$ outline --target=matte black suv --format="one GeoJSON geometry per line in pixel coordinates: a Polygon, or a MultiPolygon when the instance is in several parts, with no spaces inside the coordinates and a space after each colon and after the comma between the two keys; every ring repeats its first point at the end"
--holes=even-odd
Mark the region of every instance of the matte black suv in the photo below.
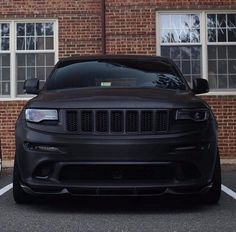
{"type": "Polygon", "coordinates": [[[14,172],[13,189],[14,198],[17,203],[29,202],[37,196],[59,194],[84,195],[88,196],[95,195],[155,196],[168,193],[175,194],[199,194],[200,198],[206,202],[215,203],[219,200],[221,189],[221,176],[219,156],[217,146],[217,125],[214,115],[207,104],[194,94],[208,92],[208,82],[203,79],[195,79],[191,90],[178,67],[170,60],[162,57],[136,56],[101,56],[93,57],[68,58],[59,61],[48,78],[42,90],[39,92],[39,81],[35,79],[27,80],[24,85],[27,93],[39,95],[27,103],[16,122],[16,152],[14,172]]]}

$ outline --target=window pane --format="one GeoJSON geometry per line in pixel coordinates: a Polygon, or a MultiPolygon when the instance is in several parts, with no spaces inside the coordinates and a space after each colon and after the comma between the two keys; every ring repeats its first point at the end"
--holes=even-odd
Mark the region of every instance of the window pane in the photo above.
{"type": "Polygon", "coordinates": [[[5,68],[3,66],[2,71],[2,80],[5,81],[10,81],[10,68],[9,67],[5,68]]]}
{"type": "Polygon", "coordinates": [[[227,87],[227,75],[219,75],[219,84],[218,88],[221,88],[226,89],[227,87]]]}
{"type": "Polygon", "coordinates": [[[43,50],[47,49],[50,50],[54,49],[54,24],[49,22],[50,23],[17,23],[17,50],[43,50]]]}
{"type": "Polygon", "coordinates": [[[44,24],[42,23],[36,23],[36,32],[37,36],[44,36],[44,24]]]}
{"type": "Polygon", "coordinates": [[[236,29],[229,29],[228,32],[228,41],[231,42],[235,42],[236,40],[236,29]]]}
{"type": "Polygon", "coordinates": [[[46,61],[46,65],[49,66],[54,66],[55,61],[54,58],[54,53],[47,53],[46,55],[45,53],[46,61]]]}
{"type": "Polygon", "coordinates": [[[17,36],[25,36],[25,24],[23,23],[17,23],[17,36]]]}
{"type": "Polygon", "coordinates": [[[26,66],[26,55],[24,54],[18,54],[17,57],[17,66],[26,66]]]}
{"type": "Polygon", "coordinates": [[[193,78],[201,77],[201,72],[202,74],[201,67],[201,46],[162,46],[161,49],[161,55],[171,59],[175,62],[182,72],[183,72],[184,76],[189,83],[192,83],[193,78]]]}
{"type": "Polygon", "coordinates": [[[190,30],[182,30],[180,33],[180,42],[185,43],[191,42],[190,41],[190,30]]]}
{"type": "Polygon", "coordinates": [[[176,46],[172,46],[171,48],[170,46],[170,55],[171,59],[172,59],[176,60],[181,58],[181,54],[180,53],[181,51],[179,47],[178,46],[174,47],[176,46]]]}
{"type": "Polygon", "coordinates": [[[217,14],[217,27],[222,27],[220,28],[225,27],[226,27],[226,14],[217,14]]]}
{"type": "Polygon", "coordinates": [[[171,38],[169,30],[162,30],[161,33],[161,43],[169,43],[171,39],[169,38],[171,38]]]}
{"type": "Polygon", "coordinates": [[[170,15],[160,15],[160,23],[161,29],[169,29],[170,27],[170,15]]]}
{"type": "Polygon", "coordinates": [[[218,29],[218,42],[226,42],[226,29],[218,29]]]}
{"type": "Polygon", "coordinates": [[[236,60],[231,60],[227,61],[229,62],[229,74],[235,74],[236,72],[236,60]]]}
{"type": "Polygon", "coordinates": [[[45,27],[46,36],[52,36],[54,34],[53,31],[53,23],[47,23],[46,22],[45,27]]]}
{"type": "Polygon", "coordinates": [[[2,95],[10,95],[10,82],[3,82],[2,85],[2,95]]]}
{"type": "Polygon", "coordinates": [[[215,28],[216,26],[216,14],[208,14],[207,17],[207,27],[210,28],[215,28]]]}
{"type": "Polygon", "coordinates": [[[37,37],[36,40],[36,49],[39,50],[44,50],[44,37],[37,37]]]}
{"type": "Polygon", "coordinates": [[[1,36],[5,37],[8,36],[9,36],[10,32],[10,27],[9,23],[2,23],[1,26],[1,36]]]}
{"type": "Polygon", "coordinates": [[[208,46],[208,58],[211,59],[216,59],[217,58],[216,49],[217,49],[216,46],[208,46]]]}
{"type": "Polygon", "coordinates": [[[27,54],[27,66],[35,66],[35,54],[27,54]]]}
{"type": "Polygon", "coordinates": [[[165,57],[168,57],[169,59],[170,55],[170,47],[168,46],[162,46],[161,49],[161,55],[165,57]]]}
{"type": "Polygon", "coordinates": [[[219,60],[218,63],[218,73],[223,74],[227,74],[227,61],[225,60],[219,60]]]}
{"type": "Polygon", "coordinates": [[[192,16],[191,14],[191,19],[192,23],[191,28],[198,29],[200,28],[200,20],[199,15],[193,14],[192,16]]]}
{"type": "Polygon", "coordinates": [[[230,75],[229,78],[229,84],[230,88],[236,88],[236,75],[230,75]]]}
{"type": "Polygon", "coordinates": [[[214,29],[209,29],[208,32],[208,41],[211,42],[216,42],[216,30],[214,29]]]}
{"type": "Polygon", "coordinates": [[[10,55],[8,54],[3,54],[1,55],[2,59],[2,66],[7,67],[5,66],[10,66],[10,55]]]}
{"type": "Polygon", "coordinates": [[[191,30],[190,35],[190,41],[194,43],[200,42],[200,29],[194,29],[196,30],[191,30]]]}
{"type": "Polygon", "coordinates": [[[227,49],[228,51],[228,58],[231,59],[236,59],[236,46],[227,46],[225,47],[229,49],[227,49]]]}
{"type": "Polygon", "coordinates": [[[17,80],[25,80],[26,78],[25,79],[26,75],[26,68],[24,67],[22,68],[18,68],[17,71],[17,80]]]}
{"type": "Polygon", "coordinates": [[[226,59],[227,57],[227,51],[226,46],[219,46],[218,49],[218,58],[221,59],[226,59]]]}
{"type": "Polygon", "coordinates": [[[9,38],[2,38],[1,45],[1,50],[5,51],[8,50],[9,50],[9,38]]]}
{"type": "Polygon", "coordinates": [[[209,60],[208,63],[208,73],[209,75],[216,74],[217,74],[217,63],[218,62],[214,61],[209,60]]]}
{"type": "Polygon", "coordinates": [[[172,15],[171,18],[171,24],[173,29],[181,29],[181,19],[180,15],[172,15]]]}
{"type": "Polygon", "coordinates": [[[26,50],[34,50],[35,48],[35,37],[26,37],[26,50]]]}
{"type": "Polygon", "coordinates": [[[54,48],[53,39],[53,37],[47,37],[46,40],[46,49],[50,49],[49,50],[54,48]]]}
{"type": "Polygon", "coordinates": [[[191,42],[196,43],[200,43],[200,18],[198,14],[169,14],[163,15],[163,13],[160,17],[161,40],[161,43],[189,43],[191,42]]]}
{"type": "Polygon", "coordinates": [[[17,38],[17,50],[25,50],[25,38],[24,37],[21,37],[17,38]]]}
{"type": "Polygon", "coordinates": [[[217,45],[211,46],[213,45],[209,46],[208,47],[208,75],[210,86],[210,88],[214,89],[221,88],[235,88],[235,84],[236,82],[234,78],[235,78],[236,74],[236,46],[234,45],[226,46],[228,45],[221,45],[215,46],[217,45]]]}
{"type": "Polygon", "coordinates": [[[216,89],[218,87],[217,80],[217,76],[215,75],[208,75],[209,86],[213,89],[216,89]]]}
{"type": "Polygon", "coordinates": [[[236,14],[227,14],[227,19],[228,27],[234,27],[232,28],[236,27],[236,14]]]}
{"type": "Polygon", "coordinates": [[[10,54],[0,54],[0,96],[9,96],[10,94],[10,54]]]}
{"type": "Polygon", "coordinates": [[[45,66],[45,54],[36,54],[36,65],[39,66],[45,66]]]}
{"type": "Polygon", "coordinates": [[[17,85],[17,92],[19,95],[24,94],[24,88],[23,90],[24,82],[18,82],[17,85]]]}
{"type": "Polygon", "coordinates": [[[26,54],[28,53],[24,54],[17,54],[17,94],[19,95],[24,94],[23,89],[23,84],[26,79],[35,78],[39,78],[40,80],[41,85],[44,85],[44,83],[47,77],[51,71],[54,67],[54,62],[55,64],[54,57],[55,53],[34,53],[26,54]]]}
{"type": "Polygon", "coordinates": [[[33,23],[27,23],[26,26],[26,36],[34,36],[35,34],[35,24],[33,23]]]}

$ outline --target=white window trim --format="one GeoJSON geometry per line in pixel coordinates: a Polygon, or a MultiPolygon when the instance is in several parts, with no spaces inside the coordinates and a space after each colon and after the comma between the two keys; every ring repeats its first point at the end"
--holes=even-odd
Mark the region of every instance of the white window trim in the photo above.
{"type": "Polygon", "coordinates": [[[54,19],[50,18],[42,19],[33,18],[31,19],[9,19],[5,20],[1,18],[0,23],[9,23],[10,25],[10,36],[9,51],[3,52],[1,53],[9,53],[11,54],[10,63],[10,96],[2,96],[0,97],[0,101],[17,101],[15,100],[23,101],[27,101],[33,98],[35,96],[29,95],[17,95],[17,91],[16,68],[16,54],[19,53],[38,53],[42,52],[45,53],[50,52],[55,54],[54,59],[55,57],[55,63],[57,63],[59,56],[58,52],[59,46],[58,47],[59,42],[58,25],[58,19],[54,19]],[[19,23],[30,23],[28,22],[37,23],[53,22],[54,28],[54,49],[52,50],[25,50],[21,51],[21,50],[16,51],[16,24],[19,23]]]}
{"type": "MultiPolygon", "coordinates": [[[[223,13],[228,14],[232,13],[236,14],[236,11],[228,10],[221,10],[223,11],[215,10],[209,10],[205,11],[199,10],[187,10],[189,11],[183,10],[178,11],[174,10],[176,11],[156,11],[156,55],[159,56],[161,55],[161,44],[162,46],[160,39],[160,24],[159,20],[160,18],[160,14],[191,14],[200,14],[200,43],[178,43],[180,44],[174,43],[165,43],[165,45],[177,45],[175,46],[182,45],[197,45],[195,44],[201,45],[202,49],[202,63],[201,61],[202,67],[202,78],[209,80],[208,79],[208,65],[207,48],[208,44],[209,44],[207,40],[207,25],[206,20],[207,14],[211,13],[218,14],[223,13]]],[[[236,95],[236,88],[235,91],[231,89],[227,90],[222,90],[218,89],[220,90],[212,90],[208,93],[201,95],[207,95],[211,96],[218,95],[226,95],[224,96],[230,95],[236,95]]],[[[236,42],[230,42],[226,44],[232,45],[236,45],[236,42]]],[[[222,44],[217,42],[218,43],[210,43],[210,45],[218,45],[222,44]]],[[[221,43],[224,44],[225,46],[225,42],[221,43]]]]}

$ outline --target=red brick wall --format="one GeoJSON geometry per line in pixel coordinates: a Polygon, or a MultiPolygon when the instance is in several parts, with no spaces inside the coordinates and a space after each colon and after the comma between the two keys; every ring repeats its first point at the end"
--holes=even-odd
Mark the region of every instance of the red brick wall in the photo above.
{"type": "Polygon", "coordinates": [[[0,130],[1,146],[2,150],[3,158],[7,160],[10,160],[14,158],[15,143],[14,139],[15,133],[14,135],[15,127],[15,123],[18,116],[21,110],[25,103],[25,101],[0,101],[0,130]]]}
{"type": "MultiPolygon", "coordinates": [[[[106,48],[108,54],[145,54],[156,55],[156,11],[168,9],[225,9],[236,9],[236,0],[141,0],[106,0],[106,29],[107,33],[106,38],[107,43],[106,48]]],[[[101,33],[101,11],[100,6],[101,0],[73,0],[69,1],[61,0],[11,0],[7,1],[2,1],[0,5],[0,19],[45,18],[54,18],[58,19],[59,25],[59,57],[69,56],[75,54],[81,55],[92,54],[100,54],[102,50],[101,33]]],[[[220,132],[219,137],[220,149],[222,156],[236,156],[236,132],[234,132],[234,125],[236,109],[236,96],[209,96],[204,98],[209,102],[216,114],[218,119],[220,132]]],[[[12,159],[14,154],[14,127],[15,121],[20,110],[24,106],[25,101],[0,101],[0,135],[2,139],[2,144],[3,154],[5,159],[12,159]]]]}

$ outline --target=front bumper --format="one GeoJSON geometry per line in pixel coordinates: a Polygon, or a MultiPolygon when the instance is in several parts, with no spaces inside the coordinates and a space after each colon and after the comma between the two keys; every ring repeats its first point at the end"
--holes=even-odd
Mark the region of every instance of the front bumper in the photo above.
{"type": "Polygon", "coordinates": [[[25,191],[31,194],[48,195],[54,194],[91,195],[158,195],[167,193],[178,194],[188,194],[205,192],[211,187],[217,152],[217,145],[215,132],[208,128],[203,129],[201,128],[197,131],[178,134],[171,134],[136,136],[91,136],[65,135],[44,133],[23,126],[17,129],[16,140],[16,161],[20,171],[20,177],[22,186],[25,191]],[[32,145],[54,146],[60,151],[41,151],[32,149],[32,145]],[[101,170],[110,170],[101,175],[101,170]],[[92,175],[79,175],[82,173],[89,173],[92,175]],[[42,174],[45,170],[49,171],[43,176],[42,174]],[[158,171],[151,172],[150,170],[160,170],[158,171]],[[132,167],[134,170],[131,174],[132,167]],[[86,171],[85,167],[89,167],[86,171]],[[150,174],[146,174],[149,170],[150,174]]]}

